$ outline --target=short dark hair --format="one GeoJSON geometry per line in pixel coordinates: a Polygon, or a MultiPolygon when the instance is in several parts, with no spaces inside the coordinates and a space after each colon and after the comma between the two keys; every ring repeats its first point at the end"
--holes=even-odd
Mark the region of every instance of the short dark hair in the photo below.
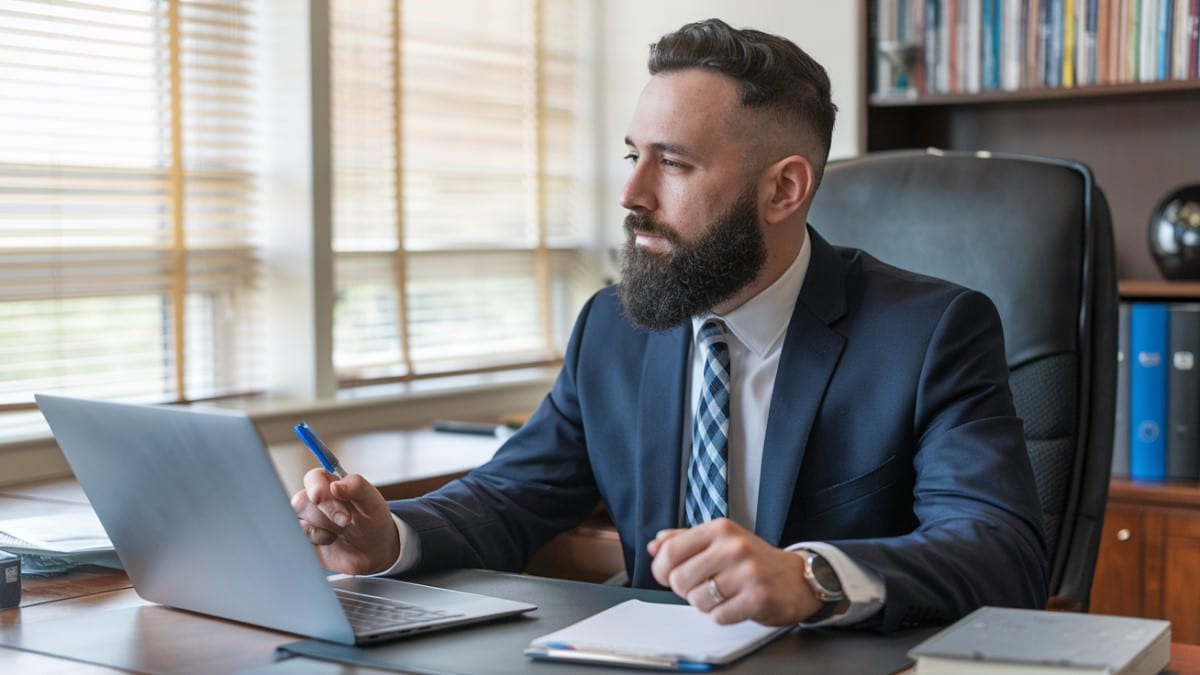
{"type": "Polygon", "coordinates": [[[831,84],[825,69],[815,60],[794,43],[782,37],[750,29],[736,29],[716,18],[685,25],[676,31],[663,36],[651,46],[648,66],[650,74],[695,68],[711,69],[734,79],[741,87],[741,105],[769,110],[785,122],[795,120],[812,132],[823,156],[809,159],[814,162],[819,177],[828,156],[837,110],[831,99],[831,84]]]}

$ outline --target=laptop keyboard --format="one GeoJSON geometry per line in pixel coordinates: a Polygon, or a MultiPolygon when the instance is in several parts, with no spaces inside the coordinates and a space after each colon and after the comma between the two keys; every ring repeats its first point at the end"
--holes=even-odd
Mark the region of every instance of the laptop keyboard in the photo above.
{"type": "Polygon", "coordinates": [[[336,594],[355,633],[362,634],[385,628],[396,628],[464,616],[460,614],[383,599],[370,597],[338,590],[336,594]]]}

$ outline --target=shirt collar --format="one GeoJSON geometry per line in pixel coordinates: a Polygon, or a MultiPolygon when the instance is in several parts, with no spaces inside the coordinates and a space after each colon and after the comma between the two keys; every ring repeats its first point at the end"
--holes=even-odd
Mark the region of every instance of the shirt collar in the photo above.
{"type": "Polygon", "coordinates": [[[714,316],[724,322],[727,331],[731,333],[744,345],[760,358],[765,358],[767,354],[779,347],[791,317],[797,297],[805,279],[811,256],[811,235],[806,233],[802,246],[795,259],[786,271],[768,287],[726,315],[718,316],[709,311],[692,318],[693,341],[706,320],[714,316]]]}

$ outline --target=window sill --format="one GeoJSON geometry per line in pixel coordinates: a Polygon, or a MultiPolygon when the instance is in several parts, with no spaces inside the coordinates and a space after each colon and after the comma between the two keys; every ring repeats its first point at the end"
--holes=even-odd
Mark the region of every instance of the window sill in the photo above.
{"type": "MultiPolygon", "coordinates": [[[[531,412],[547,393],[558,369],[545,367],[516,371],[468,375],[344,390],[333,400],[259,400],[195,405],[197,409],[239,410],[254,420],[267,444],[294,441],[291,427],[305,419],[327,437],[381,429],[416,428],[427,425],[434,419],[492,420],[500,416],[531,412]]],[[[24,437],[0,441],[0,465],[4,466],[0,485],[68,477],[70,470],[43,421],[39,427],[24,437]]]]}

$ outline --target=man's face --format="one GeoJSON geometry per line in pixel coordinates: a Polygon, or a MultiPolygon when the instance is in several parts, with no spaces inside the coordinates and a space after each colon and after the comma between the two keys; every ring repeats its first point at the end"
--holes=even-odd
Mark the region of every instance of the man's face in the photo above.
{"type": "Polygon", "coordinates": [[[753,281],[765,262],[766,250],[759,224],[756,183],[747,175],[745,151],[733,116],[740,110],[737,85],[723,75],[693,69],[655,75],[640,96],[626,139],[633,170],[621,195],[621,204],[630,211],[625,223],[627,235],[620,293],[627,316],[635,323],[650,330],[667,330],[724,302],[753,281]]]}
{"type": "Polygon", "coordinates": [[[756,192],[751,184],[731,207],[706,226],[695,240],[686,243],[668,227],[641,213],[630,213],[625,220],[627,239],[623,252],[622,277],[619,292],[626,315],[637,325],[649,330],[666,331],[723,302],[754,280],[766,260],[766,246],[757,222],[756,192]],[[638,238],[646,235],[661,239],[667,250],[663,252],[638,243],[638,238]]]}

